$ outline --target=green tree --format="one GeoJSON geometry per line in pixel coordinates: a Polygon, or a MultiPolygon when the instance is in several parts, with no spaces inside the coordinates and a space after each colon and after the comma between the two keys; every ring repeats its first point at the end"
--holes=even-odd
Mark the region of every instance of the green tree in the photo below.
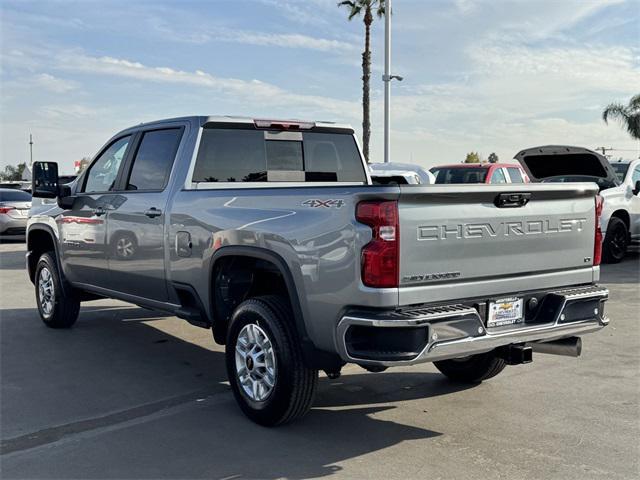
{"type": "Polygon", "coordinates": [[[5,166],[4,172],[0,172],[0,180],[5,181],[18,181],[22,180],[23,173],[26,167],[26,163],[22,162],[16,166],[10,165],[5,166]]]}
{"type": "Polygon", "coordinates": [[[76,175],[77,173],[78,175],[84,171],[88,166],[92,158],[84,156],[79,162],[78,162],[76,175]]]}
{"type": "Polygon", "coordinates": [[[476,152],[471,152],[466,155],[466,157],[464,163],[479,163],[481,162],[480,155],[476,152]]]}
{"type": "Polygon", "coordinates": [[[605,108],[602,114],[603,121],[608,124],[609,119],[614,119],[619,121],[622,125],[635,140],[640,140],[640,94],[637,94],[630,99],[627,105],[624,105],[620,103],[611,103],[605,108]]]}
{"type": "Polygon", "coordinates": [[[488,157],[488,162],[491,163],[496,163],[500,160],[499,159],[498,155],[494,152],[492,152],[488,157]]]}
{"type": "Polygon", "coordinates": [[[365,27],[365,46],[362,55],[362,65],[363,97],[362,101],[363,111],[363,120],[362,124],[363,130],[362,138],[363,146],[363,153],[367,162],[369,162],[370,124],[370,87],[371,65],[370,31],[374,18],[374,11],[379,18],[385,15],[385,0],[345,0],[338,3],[339,7],[345,7],[349,9],[349,14],[348,19],[351,20],[357,16],[363,14],[363,20],[365,27]]]}

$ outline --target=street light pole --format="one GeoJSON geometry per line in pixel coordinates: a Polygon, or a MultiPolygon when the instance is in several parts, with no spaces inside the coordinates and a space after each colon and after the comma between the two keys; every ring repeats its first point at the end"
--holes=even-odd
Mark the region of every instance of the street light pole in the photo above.
{"type": "Polygon", "coordinates": [[[384,162],[387,163],[390,161],[390,112],[391,78],[390,66],[391,62],[391,23],[390,19],[391,15],[391,0],[386,0],[385,5],[385,60],[383,80],[384,82],[384,162]]]}
{"type": "Polygon", "coordinates": [[[30,163],[29,168],[32,168],[33,162],[33,144],[32,135],[30,132],[30,138],[29,142],[30,150],[30,163]]]}

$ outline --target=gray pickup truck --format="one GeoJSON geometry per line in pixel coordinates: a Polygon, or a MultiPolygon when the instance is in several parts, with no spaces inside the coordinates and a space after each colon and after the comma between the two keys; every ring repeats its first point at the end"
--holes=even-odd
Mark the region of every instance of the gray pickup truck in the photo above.
{"type": "Polygon", "coordinates": [[[454,381],[479,382],[499,374],[506,366],[530,362],[534,351],[579,356],[581,345],[579,335],[599,330],[609,322],[603,308],[609,292],[598,285],[601,240],[597,186],[591,183],[472,185],[373,185],[351,127],[332,123],[264,120],[228,117],[186,117],[143,124],[124,130],[108,141],[73,184],[60,185],[55,162],[35,163],[33,175],[33,196],[53,199],[33,208],[29,219],[27,265],[42,322],[55,329],[73,326],[82,301],[110,297],[178,316],[196,326],[211,329],[216,342],[225,345],[228,376],[234,395],[245,414],[260,425],[277,425],[302,417],[312,406],[319,369],[334,379],[347,362],[376,373],[390,367],[429,362],[454,381]]]}

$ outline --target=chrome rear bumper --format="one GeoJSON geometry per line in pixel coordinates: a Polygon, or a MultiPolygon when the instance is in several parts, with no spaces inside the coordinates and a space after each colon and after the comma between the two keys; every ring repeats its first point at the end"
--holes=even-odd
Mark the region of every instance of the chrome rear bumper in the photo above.
{"type": "Polygon", "coordinates": [[[603,303],[608,299],[608,289],[592,285],[545,292],[540,308],[540,315],[518,324],[487,329],[477,309],[461,304],[418,307],[406,310],[383,312],[352,311],[343,316],[337,327],[337,348],[344,361],[363,365],[398,366],[456,358],[486,352],[505,345],[549,341],[595,332],[608,324],[609,320],[604,313],[603,303]],[[376,349],[375,342],[379,340],[385,344],[385,338],[393,337],[394,332],[400,334],[398,342],[402,343],[404,334],[412,345],[401,351],[390,351],[387,344],[376,349]],[[369,350],[356,346],[367,344],[367,334],[371,339],[369,350]]]}

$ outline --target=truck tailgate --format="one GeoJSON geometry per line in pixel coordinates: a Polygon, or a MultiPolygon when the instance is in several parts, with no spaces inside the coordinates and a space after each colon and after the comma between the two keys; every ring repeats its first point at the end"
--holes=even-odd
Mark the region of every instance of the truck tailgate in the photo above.
{"type": "Polygon", "coordinates": [[[567,183],[563,184],[458,185],[411,187],[402,186],[399,201],[400,255],[400,304],[444,300],[451,298],[467,298],[483,294],[484,288],[472,288],[483,283],[493,283],[492,290],[494,294],[528,289],[545,288],[554,284],[548,280],[555,275],[559,285],[566,284],[568,271],[580,272],[574,278],[575,283],[592,281],[592,259],[594,250],[595,206],[596,185],[591,183],[567,183]],[[501,198],[518,206],[498,206],[501,198]],[[424,295],[430,289],[435,295],[424,295]],[[403,296],[403,287],[409,294],[403,296]],[[509,278],[518,279],[510,283],[509,278]]]}

